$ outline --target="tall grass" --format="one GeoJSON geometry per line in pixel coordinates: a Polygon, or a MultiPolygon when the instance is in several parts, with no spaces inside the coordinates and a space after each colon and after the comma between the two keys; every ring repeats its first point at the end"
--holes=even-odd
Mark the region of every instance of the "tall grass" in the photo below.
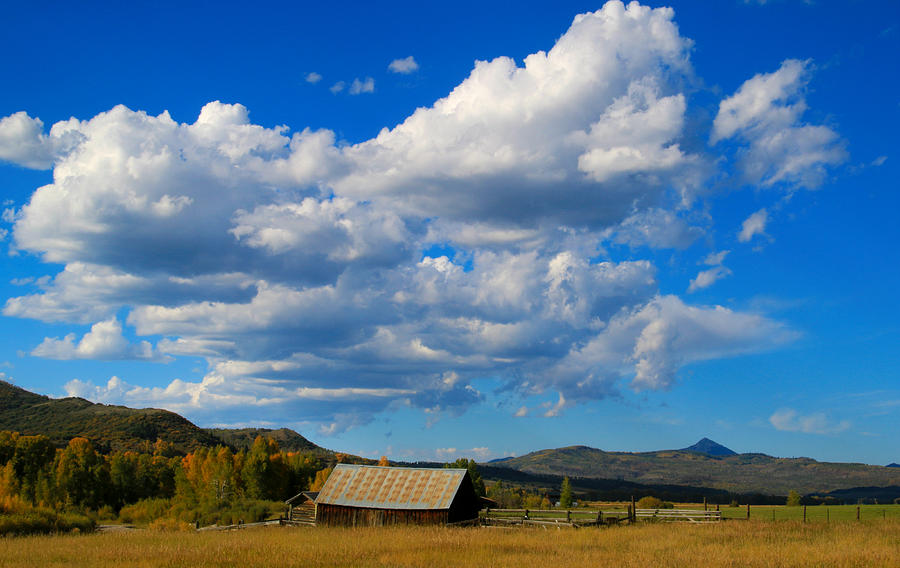
{"type": "Polygon", "coordinates": [[[74,564],[102,567],[139,566],[294,566],[313,567],[336,566],[448,567],[597,566],[690,566],[694,565],[771,567],[790,566],[900,566],[900,521],[892,520],[833,524],[730,522],[704,526],[651,524],[616,528],[571,530],[460,528],[378,528],[366,529],[272,528],[213,533],[162,533],[147,531],[120,534],[0,539],[0,566],[70,566],[74,564]]]}

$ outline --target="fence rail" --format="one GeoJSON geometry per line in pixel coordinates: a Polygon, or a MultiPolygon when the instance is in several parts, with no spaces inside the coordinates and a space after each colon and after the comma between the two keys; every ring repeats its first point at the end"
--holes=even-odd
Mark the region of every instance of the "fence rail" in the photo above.
{"type": "Polygon", "coordinates": [[[722,521],[721,511],[682,509],[636,509],[620,510],[540,510],[518,509],[486,509],[481,516],[482,523],[486,525],[511,526],[518,525],[582,527],[619,524],[625,522],[648,521],[671,522],[712,523],[722,521]]]}
{"type": "Polygon", "coordinates": [[[590,510],[540,510],[518,509],[488,509],[482,511],[481,520],[483,525],[508,526],[513,526],[517,525],[528,526],[580,527],[616,524],[626,521],[630,518],[630,512],[621,510],[610,511],[590,510]]]}
{"type": "Polygon", "coordinates": [[[656,520],[670,522],[681,522],[704,523],[718,522],[722,520],[722,515],[720,511],[699,510],[677,509],[636,509],[635,516],[639,519],[656,520]]]}

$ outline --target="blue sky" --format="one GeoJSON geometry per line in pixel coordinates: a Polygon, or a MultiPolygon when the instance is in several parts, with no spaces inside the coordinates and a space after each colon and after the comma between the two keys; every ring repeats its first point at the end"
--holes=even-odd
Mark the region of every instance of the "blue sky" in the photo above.
{"type": "Polygon", "coordinates": [[[706,435],[738,451],[882,464],[900,460],[894,437],[900,422],[897,152],[900,10],[895,2],[720,1],[634,4],[459,2],[448,9],[401,2],[386,6],[131,2],[127,7],[34,2],[9,7],[0,63],[0,189],[2,196],[0,372],[7,381],[50,396],[74,395],[105,403],[170,408],[203,425],[293,427],[320,445],[364,455],[409,459],[492,458],[573,444],[636,451],[683,447],[706,435]]]}

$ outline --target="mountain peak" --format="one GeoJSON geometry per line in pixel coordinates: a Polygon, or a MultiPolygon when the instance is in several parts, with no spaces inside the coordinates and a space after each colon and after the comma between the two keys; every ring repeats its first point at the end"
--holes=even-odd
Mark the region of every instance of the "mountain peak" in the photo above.
{"type": "Polygon", "coordinates": [[[714,441],[704,437],[695,444],[682,450],[706,454],[713,456],[727,456],[736,455],[736,452],[714,441]]]}

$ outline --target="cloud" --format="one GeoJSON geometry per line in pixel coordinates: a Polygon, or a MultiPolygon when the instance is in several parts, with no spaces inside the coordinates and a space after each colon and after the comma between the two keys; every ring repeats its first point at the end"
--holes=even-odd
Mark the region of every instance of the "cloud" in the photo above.
{"type": "Polygon", "coordinates": [[[688,292],[690,293],[709,287],[717,281],[731,275],[732,271],[726,267],[722,266],[713,266],[715,267],[699,272],[695,278],[690,281],[688,292]]]}
{"type": "Polygon", "coordinates": [[[675,89],[691,70],[687,59],[691,42],[679,36],[671,10],[609,2],[598,12],[580,15],[550,51],[530,54],[521,68],[509,57],[477,62],[471,74],[447,96],[415,112],[394,129],[382,131],[376,138],[347,148],[344,153],[350,163],[349,173],[334,182],[335,191],[348,197],[376,197],[404,214],[429,215],[441,211],[441,223],[460,220],[507,228],[512,224],[530,228],[565,225],[596,228],[612,227],[634,213],[635,204],[654,205],[672,190],[686,200],[698,192],[707,162],[682,150],[678,143],[684,123],[685,97],[675,89]]]}
{"type": "Polygon", "coordinates": [[[419,66],[412,55],[408,57],[394,60],[388,65],[388,69],[393,73],[406,74],[410,74],[418,70],[419,66]]]}
{"type": "Polygon", "coordinates": [[[304,77],[305,81],[311,84],[316,84],[322,80],[322,75],[316,72],[308,72],[304,77]]]}
{"type": "Polygon", "coordinates": [[[559,393],[558,401],[556,403],[548,402],[543,403],[542,406],[546,409],[542,416],[549,418],[559,416],[563,409],[569,405],[562,393],[559,393]]]}
{"type": "MultiPolygon", "coordinates": [[[[400,407],[420,409],[431,420],[465,411],[486,398],[472,384],[485,376],[502,381],[511,397],[540,394],[558,396],[558,401],[536,411],[555,416],[567,407],[613,395],[626,383],[639,390],[671,388],[684,365],[777,348],[796,337],[787,326],[759,314],[688,304],[676,296],[659,295],[658,271],[667,269],[643,258],[639,247],[687,249],[712,225],[702,202],[719,162],[684,147],[689,99],[681,90],[693,74],[689,59],[692,42],[679,34],[672,10],[611,2],[596,12],[579,15],[556,43],[517,62],[508,56],[477,62],[469,75],[445,96],[361,144],[341,144],[333,131],[256,125],[244,105],[212,101],[190,123],[119,106],[87,119],[58,122],[45,134],[41,122],[24,114],[8,117],[9,144],[5,154],[53,170],[53,182],[35,190],[27,203],[9,215],[11,248],[58,265],[3,305],[4,316],[94,325],[88,334],[44,339],[33,354],[61,358],[123,358],[204,357],[208,366],[196,376],[168,378],[166,386],[149,388],[119,379],[100,386],[73,380],[69,388],[97,401],[169,407],[199,421],[253,421],[264,407],[268,421],[295,423],[298,415],[327,435],[368,423],[377,413],[400,407]],[[123,314],[139,339],[133,345],[122,336],[123,314]],[[605,251],[605,243],[629,245],[628,251],[605,251]],[[144,338],[162,336],[154,347],[144,338]]],[[[737,138],[753,130],[742,114],[738,113],[737,138]]],[[[358,92],[372,92],[374,80],[358,80],[358,92]]]]}
{"type": "Polygon", "coordinates": [[[147,340],[133,345],[122,335],[122,325],[115,317],[109,320],[98,322],[76,343],[76,334],[69,334],[62,339],[46,337],[40,344],[31,351],[31,356],[62,360],[85,359],[116,360],[140,360],[169,362],[173,358],[160,354],[147,340]]]}
{"type": "Polygon", "coordinates": [[[619,244],[628,244],[632,246],[644,245],[657,249],[669,248],[684,249],[688,247],[703,234],[703,229],[695,226],[691,226],[683,219],[677,216],[674,212],[659,208],[652,208],[627,217],[610,233],[614,235],[613,240],[619,244]]]}
{"type": "Polygon", "coordinates": [[[777,71],[767,74],[758,74],[744,83],[735,94],[721,102],[713,127],[711,143],[731,138],[738,138],[748,142],[749,146],[740,158],[740,165],[748,182],[768,186],[782,184],[790,188],[802,188],[814,189],[822,184],[829,168],[843,163],[847,157],[843,141],[830,127],[806,124],[801,119],[807,108],[804,93],[810,74],[810,62],[789,59],[784,61],[777,71]]]}
{"type": "Polygon", "coordinates": [[[370,93],[374,92],[375,83],[373,77],[368,77],[363,80],[356,78],[353,81],[348,91],[349,95],[356,95],[364,93],[370,93]]]}
{"type": "Polygon", "coordinates": [[[850,421],[844,420],[835,423],[823,412],[816,412],[806,415],[799,414],[796,410],[789,408],[782,408],[773,413],[768,420],[775,429],[782,431],[799,432],[810,434],[836,434],[848,430],[851,426],[850,421]]]}
{"type": "Polygon", "coordinates": [[[741,229],[738,234],[738,240],[743,243],[748,242],[756,235],[766,235],[765,230],[768,219],[768,211],[764,208],[750,215],[750,216],[743,221],[741,229]]]}
{"type": "Polygon", "coordinates": [[[690,281],[688,292],[690,293],[709,287],[717,281],[731,275],[733,271],[722,265],[725,258],[730,251],[724,250],[717,253],[710,253],[704,260],[704,264],[713,267],[699,272],[697,276],[690,281]]]}
{"type": "Polygon", "coordinates": [[[329,90],[334,94],[336,94],[342,91],[343,91],[346,86],[345,82],[343,81],[338,81],[331,86],[329,90]]]}
{"type": "Polygon", "coordinates": [[[62,146],[66,140],[65,127],[58,128],[49,135],[43,134],[43,122],[39,119],[28,116],[26,112],[21,111],[0,119],[0,160],[4,160],[32,169],[48,169],[52,166],[57,146],[62,146]]]}
{"type": "Polygon", "coordinates": [[[693,362],[728,357],[774,349],[795,340],[798,335],[782,324],[759,315],[736,312],[720,306],[706,307],[688,306],[675,296],[658,296],[643,306],[618,313],[599,334],[584,345],[574,346],[566,356],[558,362],[548,375],[548,381],[573,400],[606,396],[613,393],[617,382],[628,376],[634,390],[655,390],[668,389],[675,383],[677,370],[693,362]]]}

